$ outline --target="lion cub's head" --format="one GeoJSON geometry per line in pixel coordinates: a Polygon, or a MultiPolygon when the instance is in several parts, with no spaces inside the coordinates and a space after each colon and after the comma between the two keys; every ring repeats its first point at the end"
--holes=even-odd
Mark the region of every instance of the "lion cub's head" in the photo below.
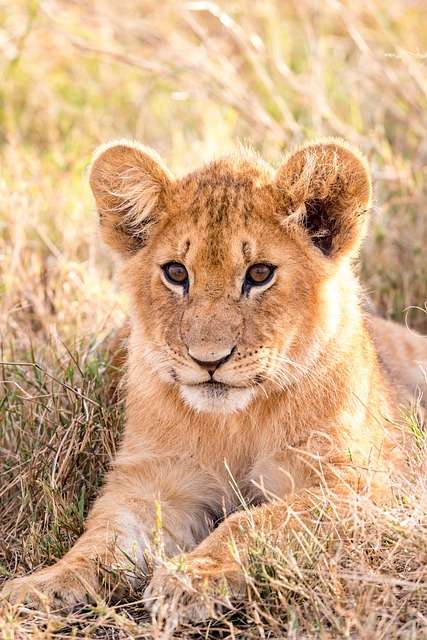
{"type": "Polygon", "coordinates": [[[364,160],[347,146],[333,139],[302,147],[287,157],[276,172],[249,153],[217,160],[184,177],[175,179],[153,151],[140,145],[122,141],[100,148],[91,167],[90,183],[97,203],[103,240],[125,259],[124,274],[132,296],[134,330],[143,336],[142,365],[171,385],[178,385],[183,400],[195,410],[227,413],[244,409],[254,397],[297,384],[305,375],[312,375],[322,351],[341,326],[344,302],[356,289],[349,264],[362,238],[371,194],[370,180],[364,160]]]}

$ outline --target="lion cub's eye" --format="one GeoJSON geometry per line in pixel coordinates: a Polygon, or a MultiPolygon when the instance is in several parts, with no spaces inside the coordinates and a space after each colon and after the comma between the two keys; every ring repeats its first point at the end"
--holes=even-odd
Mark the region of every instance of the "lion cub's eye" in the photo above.
{"type": "Polygon", "coordinates": [[[169,262],[162,266],[162,269],[167,280],[171,283],[176,285],[180,285],[184,287],[188,287],[188,273],[184,265],[177,262],[169,262]]]}
{"type": "Polygon", "coordinates": [[[259,263],[251,266],[247,271],[245,277],[244,286],[244,290],[248,291],[251,287],[256,286],[261,286],[267,284],[271,279],[274,273],[275,269],[273,265],[263,263],[259,263]]]}

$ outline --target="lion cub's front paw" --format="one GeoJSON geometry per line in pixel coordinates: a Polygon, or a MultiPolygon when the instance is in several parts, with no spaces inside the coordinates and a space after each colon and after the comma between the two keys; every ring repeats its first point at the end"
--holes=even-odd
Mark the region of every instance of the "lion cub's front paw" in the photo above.
{"type": "Polygon", "coordinates": [[[223,565],[208,557],[193,557],[189,554],[172,560],[165,566],[159,567],[155,572],[144,594],[145,607],[151,612],[156,621],[172,629],[182,622],[199,622],[211,617],[216,617],[224,607],[231,608],[230,597],[241,593],[241,584],[236,578],[238,571],[235,564],[223,565]]]}
{"type": "Polygon", "coordinates": [[[22,604],[32,608],[42,608],[49,607],[57,609],[70,609],[77,605],[86,603],[93,599],[94,585],[93,579],[89,581],[88,577],[55,565],[54,566],[20,578],[13,579],[5,583],[0,595],[13,604],[22,604]]]}

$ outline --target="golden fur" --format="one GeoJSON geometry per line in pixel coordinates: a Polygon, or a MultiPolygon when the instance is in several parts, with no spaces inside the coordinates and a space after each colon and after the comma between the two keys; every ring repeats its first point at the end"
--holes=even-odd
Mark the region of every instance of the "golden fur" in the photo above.
{"type": "Polygon", "coordinates": [[[178,581],[171,568],[158,566],[146,593],[147,604],[192,595],[192,617],[207,615],[195,583],[212,584],[225,577],[233,589],[240,590],[242,580],[236,553],[244,562],[249,524],[279,532],[291,527],[308,526],[314,499],[321,501],[326,486],[341,497],[354,490],[370,494],[374,500],[385,500],[393,493],[393,473],[403,470],[407,437],[401,425],[401,404],[422,380],[422,367],[427,359],[427,347],[422,338],[398,326],[362,312],[359,285],[352,266],[366,228],[371,198],[371,184],[366,162],[353,148],[333,138],[304,146],[285,158],[277,172],[248,152],[215,161],[182,178],[175,180],[152,151],[138,144],[120,142],[101,147],[92,164],[90,180],[98,208],[102,237],[122,258],[122,280],[131,297],[131,329],[128,349],[127,424],[122,444],[102,492],[88,518],[84,535],[58,564],[7,584],[4,592],[13,600],[35,601],[41,592],[57,604],[73,605],[101,589],[100,566],[129,568],[130,558],[143,568],[161,519],[161,539],[166,556],[181,555],[188,582],[178,581]],[[247,268],[258,262],[276,266],[271,282],[261,287],[241,288],[247,268]],[[171,261],[185,263],[189,276],[189,291],[166,280],[161,267],[171,261]],[[222,361],[213,374],[216,384],[208,384],[211,374],[197,362],[222,361]],[[239,511],[242,499],[252,508],[239,511]]]}

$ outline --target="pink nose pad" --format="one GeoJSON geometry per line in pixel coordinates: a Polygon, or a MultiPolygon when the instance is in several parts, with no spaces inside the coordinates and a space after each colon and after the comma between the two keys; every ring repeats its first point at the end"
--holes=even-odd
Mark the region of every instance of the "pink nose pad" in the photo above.
{"type": "Polygon", "coordinates": [[[233,347],[228,354],[221,358],[216,360],[201,360],[195,357],[189,352],[190,357],[201,367],[207,370],[212,377],[216,370],[229,359],[232,355],[236,347],[233,347]]]}

